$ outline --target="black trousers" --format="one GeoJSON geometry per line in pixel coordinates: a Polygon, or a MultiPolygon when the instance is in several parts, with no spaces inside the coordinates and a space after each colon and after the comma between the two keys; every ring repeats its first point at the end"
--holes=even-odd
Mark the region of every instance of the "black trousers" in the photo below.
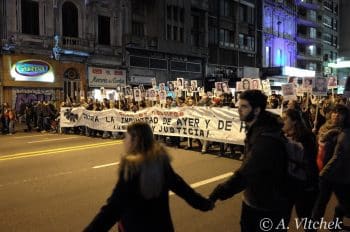
{"type": "Polygon", "coordinates": [[[253,208],[243,202],[242,206],[241,219],[240,223],[241,225],[241,232],[264,232],[269,231],[278,232],[287,231],[288,223],[288,209],[277,211],[265,211],[253,208]]]}
{"type": "Polygon", "coordinates": [[[336,206],[336,213],[335,211],[336,217],[342,218],[343,216],[350,213],[350,185],[348,184],[333,183],[324,179],[321,179],[319,184],[320,188],[320,192],[317,199],[313,210],[312,217],[315,220],[319,220],[323,217],[328,203],[332,195],[332,193],[334,193],[338,201],[338,206],[336,206]]]}

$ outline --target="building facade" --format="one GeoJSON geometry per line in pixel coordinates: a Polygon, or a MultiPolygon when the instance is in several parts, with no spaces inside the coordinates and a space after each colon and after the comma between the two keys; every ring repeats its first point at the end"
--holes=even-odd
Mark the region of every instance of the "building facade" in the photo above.
{"type": "Polygon", "coordinates": [[[296,65],[297,51],[296,53],[297,44],[295,39],[296,35],[296,17],[297,19],[296,10],[296,6],[293,0],[288,1],[272,0],[264,0],[262,10],[263,10],[262,37],[262,42],[263,56],[262,67],[271,67],[286,66],[295,67],[296,65]]]}
{"type": "Polygon", "coordinates": [[[257,40],[257,25],[260,13],[257,7],[257,1],[253,0],[209,0],[209,32],[208,49],[209,47],[208,67],[206,75],[207,84],[210,86],[214,81],[228,81],[233,83],[243,75],[242,67],[246,66],[251,67],[258,67],[261,62],[261,56],[260,49],[258,49],[259,43],[257,40]]]}
{"type": "Polygon", "coordinates": [[[328,63],[336,62],[339,56],[339,34],[340,36],[339,29],[339,0],[324,0],[323,3],[323,37],[322,35],[323,41],[323,62],[324,60],[323,69],[323,73],[326,75],[336,74],[336,70],[328,67],[328,63]]]}
{"type": "Polygon", "coordinates": [[[182,77],[188,80],[197,80],[200,85],[202,84],[206,67],[206,62],[208,55],[208,1],[190,0],[192,1],[180,0],[150,0],[142,1],[133,0],[129,1],[124,1],[122,10],[123,18],[123,57],[125,65],[128,67],[128,83],[132,85],[144,84],[150,86],[152,77],[156,79],[158,83],[174,80],[178,77],[182,77]]]}
{"type": "Polygon", "coordinates": [[[2,102],[7,102],[14,107],[24,101],[24,103],[42,100],[50,100],[58,103],[68,97],[75,102],[86,97],[88,87],[88,79],[87,66],[117,69],[121,67],[121,47],[120,24],[119,5],[118,1],[50,0],[43,1],[23,0],[0,0],[0,10],[1,14],[0,21],[1,50],[0,63],[0,77],[2,102]]]}

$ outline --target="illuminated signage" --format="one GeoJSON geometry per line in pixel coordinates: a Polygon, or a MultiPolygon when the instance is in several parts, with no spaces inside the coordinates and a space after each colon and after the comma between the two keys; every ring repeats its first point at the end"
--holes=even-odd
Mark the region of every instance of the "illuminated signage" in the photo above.
{"type": "Polygon", "coordinates": [[[315,74],[316,72],[312,70],[299,69],[299,68],[285,66],[282,70],[282,75],[288,76],[305,77],[315,77],[315,74]]]}
{"type": "Polygon", "coordinates": [[[53,69],[51,65],[45,61],[32,59],[27,59],[29,60],[22,60],[13,65],[11,71],[11,76],[17,81],[24,81],[45,82],[54,82],[54,78],[53,69]]]}

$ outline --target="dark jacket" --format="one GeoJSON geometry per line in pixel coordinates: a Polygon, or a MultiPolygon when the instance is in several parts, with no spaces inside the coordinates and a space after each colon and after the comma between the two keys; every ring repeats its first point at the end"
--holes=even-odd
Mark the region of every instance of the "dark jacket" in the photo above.
{"type": "Polygon", "coordinates": [[[350,184],[350,129],[348,128],[342,131],[337,137],[335,149],[333,154],[331,158],[326,165],[321,171],[320,176],[332,182],[342,184],[350,184]]]}
{"type": "Polygon", "coordinates": [[[231,178],[224,183],[219,185],[209,197],[213,200],[219,199],[224,200],[244,190],[244,202],[250,206],[258,209],[272,211],[285,209],[287,202],[286,190],[284,182],[287,176],[286,166],[287,168],[287,158],[284,143],[270,136],[264,136],[264,134],[277,133],[282,135],[282,124],[278,117],[269,112],[263,112],[252,126],[248,130],[245,141],[245,158],[240,168],[234,174],[231,178]]]}
{"type": "Polygon", "coordinates": [[[96,231],[100,232],[109,230],[116,222],[120,222],[126,232],[154,231],[165,232],[174,231],[169,208],[169,189],[188,202],[193,207],[197,209],[204,210],[210,209],[212,203],[194,191],[172,168],[170,164],[169,158],[164,149],[161,149],[157,159],[147,161],[140,159],[142,155],[136,156],[128,156],[122,160],[119,179],[114,189],[112,194],[100,211],[87,228],[85,228],[84,232],[96,231]],[[149,185],[143,186],[145,188],[152,188],[162,186],[159,197],[147,198],[142,193],[142,176],[153,173],[161,169],[163,184],[159,185],[153,182],[149,185]]]}

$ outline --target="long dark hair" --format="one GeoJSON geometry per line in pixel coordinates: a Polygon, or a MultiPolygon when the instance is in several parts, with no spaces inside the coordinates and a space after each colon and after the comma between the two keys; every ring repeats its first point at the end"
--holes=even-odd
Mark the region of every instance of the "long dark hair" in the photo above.
{"type": "Polygon", "coordinates": [[[147,199],[150,199],[158,197],[164,187],[164,172],[167,166],[170,162],[170,158],[164,147],[154,140],[152,129],[146,122],[133,122],[127,128],[127,132],[131,137],[132,144],[131,147],[123,159],[120,167],[121,173],[126,181],[131,180],[135,175],[139,176],[139,185],[142,196],[147,199]]]}
{"type": "Polygon", "coordinates": [[[141,122],[136,122],[128,125],[127,129],[127,133],[131,136],[133,142],[131,150],[128,152],[130,153],[146,155],[149,155],[149,152],[152,151],[155,143],[153,133],[151,128],[147,123],[141,122]]]}
{"type": "Polygon", "coordinates": [[[284,112],[285,116],[289,118],[294,122],[295,122],[291,136],[296,140],[300,142],[301,138],[307,134],[307,132],[309,132],[305,122],[303,118],[302,117],[302,112],[294,109],[289,109],[284,112]]]}

